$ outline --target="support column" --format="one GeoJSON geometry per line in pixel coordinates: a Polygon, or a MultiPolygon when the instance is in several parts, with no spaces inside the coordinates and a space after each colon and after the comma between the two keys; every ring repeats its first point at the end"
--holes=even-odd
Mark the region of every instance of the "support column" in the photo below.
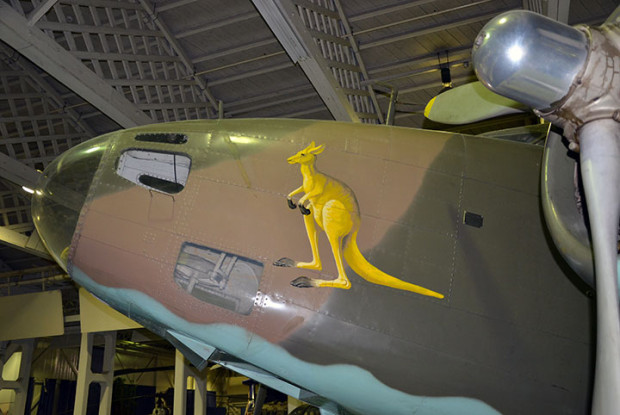
{"type": "Polygon", "coordinates": [[[190,368],[191,375],[194,379],[195,383],[194,406],[194,415],[205,415],[207,411],[207,384],[206,369],[201,372],[195,367],[190,368]]]}
{"type": "Polygon", "coordinates": [[[189,366],[183,355],[176,349],[175,356],[175,366],[174,389],[174,398],[173,415],[186,415],[186,404],[187,374],[189,366]]]}
{"type": "Polygon", "coordinates": [[[80,355],[74,415],[86,415],[89,389],[90,384],[94,382],[100,385],[99,415],[109,415],[111,411],[113,381],[115,348],[116,344],[116,331],[99,333],[82,333],[80,355]],[[92,366],[92,360],[94,343],[96,335],[103,336],[104,342],[104,348],[101,372],[94,372],[92,366]]]}
{"type": "Polygon", "coordinates": [[[190,365],[181,352],[176,349],[175,362],[174,399],[173,415],[185,415],[187,403],[186,399],[187,383],[187,378],[190,377],[194,378],[195,382],[194,409],[194,415],[205,415],[207,408],[207,368],[201,371],[190,365]]]}
{"type": "Polygon", "coordinates": [[[3,344],[0,350],[0,390],[7,389],[15,391],[15,400],[11,406],[11,413],[20,414],[25,413],[27,396],[30,377],[31,366],[35,343],[32,338],[27,340],[23,340],[7,342],[3,344]],[[16,374],[15,378],[4,379],[2,376],[5,366],[11,357],[17,352],[21,352],[21,356],[19,364],[19,369],[16,374]]]}

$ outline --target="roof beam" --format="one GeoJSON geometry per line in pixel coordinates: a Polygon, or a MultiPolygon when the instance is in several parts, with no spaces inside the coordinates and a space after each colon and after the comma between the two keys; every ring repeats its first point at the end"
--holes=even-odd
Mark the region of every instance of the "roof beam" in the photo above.
{"type": "Polygon", "coordinates": [[[298,118],[306,115],[318,113],[326,110],[327,109],[323,106],[318,106],[303,110],[278,115],[276,118],[298,118]]]}
{"type": "MultiPolygon", "coordinates": [[[[61,95],[44,80],[41,72],[29,60],[21,59],[14,63],[19,68],[21,69],[21,74],[27,74],[29,77],[29,83],[36,89],[41,89],[51,101],[55,103],[58,107],[70,117],[70,122],[73,123],[77,131],[84,131],[88,136],[90,138],[96,135],[94,131],[87,123],[82,120],[82,115],[67,105],[61,95]]],[[[0,45],[0,51],[5,51],[5,53],[12,49],[5,45],[0,45]]]]}
{"type": "MultiPolygon", "coordinates": [[[[363,58],[358,47],[358,42],[355,38],[355,34],[353,33],[349,22],[342,7],[340,0],[334,0],[338,11],[338,15],[342,24],[344,31],[349,42],[350,46],[364,79],[368,79],[370,78],[363,58]]],[[[385,121],[377,100],[375,92],[371,85],[368,85],[366,90],[374,108],[374,111],[380,123],[384,123],[385,121]]],[[[364,83],[360,83],[360,87],[364,83]]]]}
{"type": "MultiPolygon", "coordinates": [[[[381,72],[392,71],[403,68],[409,69],[413,65],[423,64],[424,62],[437,61],[437,52],[427,53],[428,54],[414,56],[406,59],[368,69],[369,75],[375,75],[381,72]]],[[[460,56],[464,54],[471,56],[472,45],[467,45],[444,50],[451,57],[460,56]]]]}
{"type": "Polygon", "coordinates": [[[170,10],[184,6],[188,4],[194,3],[199,0],[176,0],[178,1],[173,1],[156,7],[158,12],[162,12],[170,10]]]}
{"type": "Polygon", "coordinates": [[[218,59],[237,53],[245,52],[252,49],[259,47],[266,46],[272,44],[277,44],[278,40],[270,36],[270,38],[235,47],[230,48],[223,50],[217,51],[201,56],[194,58],[191,62],[195,64],[204,62],[210,60],[218,59]]]}
{"type": "MultiPolygon", "coordinates": [[[[439,89],[442,85],[440,80],[436,80],[428,83],[422,84],[405,88],[399,89],[399,98],[406,94],[425,90],[433,88],[439,89]]],[[[471,82],[475,80],[475,75],[472,71],[472,73],[460,76],[453,77],[453,82],[457,83],[461,83],[471,82]]],[[[383,98],[383,95],[378,97],[383,98]]]]}
{"type": "Polygon", "coordinates": [[[59,0],[45,0],[38,5],[28,16],[28,24],[31,26],[35,25],[57,2],[59,0]]]}
{"type": "Polygon", "coordinates": [[[242,73],[228,77],[219,79],[215,79],[209,82],[209,86],[215,86],[224,84],[245,79],[256,76],[262,75],[273,72],[285,69],[292,68],[293,66],[291,62],[287,61],[288,62],[281,63],[258,69],[242,73]]]}
{"type": "Polygon", "coordinates": [[[147,62],[181,62],[180,58],[176,56],[152,55],[141,54],[119,53],[88,52],[79,51],[75,51],[71,53],[77,58],[83,60],[120,61],[147,62]]]}
{"type": "Polygon", "coordinates": [[[425,35],[443,31],[457,27],[467,25],[481,21],[487,21],[504,11],[508,11],[509,9],[501,10],[472,17],[467,19],[455,21],[453,23],[445,24],[439,24],[421,29],[412,31],[393,36],[388,36],[371,42],[360,44],[359,49],[364,50],[384,45],[425,35]]]}
{"type": "Polygon", "coordinates": [[[291,102],[303,100],[311,99],[316,97],[316,93],[312,91],[304,94],[298,94],[292,95],[288,97],[277,100],[269,100],[268,102],[242,108],[242,109],[230,111],[227,111],[226,114],[233,117],[242,114],[267,108],[272,107],[291,102]]]}
{"type": "Polygon", "coordinates": [[[38,234],[35,230],[30,237],[0,225],[0,243],[2,243],[28,253],[45,259],[52,260],[52,258],[42,243],[38,234]]]}
{"type": "Polygon", "coordinates": [[[352,23],[359,21],[378,17],[387,14],[394,13],[414,7],[423,5],[429,3],[435,2],[437,0],[422,0],[412,1],[408,0],[398,4],[387,7],[384,7],[370,11],[364,12],[354,16],[349,17],[348,21],[352,23]]]}
{"type": "Polygon", "coordinates": [[[218,102],[213,95],[205,82],[200,77],[195,75],[195,69],[189,57],[181,46],[178,40],[173,36],[171,31],[161,18],[159,18],[155,12],[155,10],[147,0],[139,0],[139,2],[159,29],[163,34],[181,60],[188,72],[194,80],[205,97],[211,105],[216,114],[218,110],[218,102]]]}
{"type": "Polygon", "coordinates": [[[475,8],[483,4],[495,1],[493,0],[480,0],[477,1],[450,8],[443,8],[427,14],[418,14],[414,16],[403,19],[360,30],[357,30],[352,34],[357,35],[361,35],[402,25],[408,24],[409,25],[416,21],[429,18],[430,17],[434,17],[459,11],[470,8],[475,8]]]}
{"type": "Polygon", "coordinates": [[[570,5],[570,0],[523,0],[523,8],[543,15],[566,24],[568,24],[569,11],[570,5]]]}
{"type": "Polygon", "coordinates": [[[280,98],[304,92],[312,88],[310,84],[303,84],[284,89],[278,89],[275,91],[257,96],[254,96],[249,98],[241,99],[237,101],[233,101],[227,104],[227,108],[237,107],[271,100],[275,98],[280,98]]]}
{"type": "Polygon", "coordinates": [[[254,11],[242,14],[225,19],[219,21],[183,31],[175,34],[176,39],[180,39],[202,33],[212,30],[230,25],[242,23],[248,20],[259,17],[260,15],[254,11]]]}
{"type": "MultiPolygon", "coordinates": [[[[381,77],[375,77],[363,82],[366,84],[371,84],[383,82],[391,82],[395,80],[405,78],[409,78],[415,76],[432,72],[437,72],[441,70],[435,63],[431,63],[431,64],[411,70],[405,72],[401,72],[381,77]]],[[[462,66],[469,63],[471,59],[470,55],[464,58],[458,59],[449,62],[448,67],[452,68],[458,66],[462,66]]],[[[422,64],[426,63],[422,60],[422,64]]]]}
{"type": "MultiPolygon", "coordinates": [[[[29,189],[35,189],[40,178],[41,174],[30,167],[0,152],[0,176],[12,182],[29,189]]],[[[0,226],[0,242],[7,245],[37,256],[47,259],[52,259],[48,252],[41,241],[37,232],[35,230],[30,237],[3,226],[0,226]]]]}
{"type": "Polygon", "coordinates": [[[570,4],[570,0],[549,0],[546,2],[547,6],[546,15],[551,18],[556,20],[562,23],[568,24],[569,12],[570,4]]]}
{"type": "Polygon", "coordinates": [[[110,0],[58,0],[58,4],[63,4],[83,6],[91,7],[110,8],[122,9],[129,10],[140,10],[142,9],[140,5],[126,1],[110,0]]]}
{"type": "Polygon", "coordinates": [[[160,32],[155,30],[145,29],[132,29],[120,27],[101,26],[97,26],[82,24],[65,23],[49,21],[40,21],[37,25],[37,27],[43,30],[62,31],[78,33],[129,36],[140,36],[160,38],[165,36],[160,32]]]}
{"type": "Polygon", "coordinates": [[[334,118],[341,121],[347,121],[360,122],[360,119],[335,78],[328,64],[322,55],[317,45],[298,14],[296,8],[290,0],[252,0],[254,4],[294,63],[298,63],[317,91],[334,118]]]}
{"type": "Polygon", "coordinates": [[[112,119],[125,128],[152,123],[154,121],[146,115],[126,98],[93,72],[67,51],[37,28],[28,26],[27,20],[4,2],[0,2],[0,38],[20,53],[112,119]]]}
{"type": "Polygon", "coordinates": [[[32,168],[12,158],[5,154],[0,152],[0,176],[5,178],[10,181],[21,186],[24,186],[30,189],[35,189],[41,174],[32,168]]]}

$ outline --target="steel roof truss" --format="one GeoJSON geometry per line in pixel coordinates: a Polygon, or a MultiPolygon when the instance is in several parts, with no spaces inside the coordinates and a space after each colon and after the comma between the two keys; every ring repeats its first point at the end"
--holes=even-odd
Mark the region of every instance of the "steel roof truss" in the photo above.
{"type": "Polygon", "coordinates": [[[334,55],[343,51],[333,49],[333,43],[322,40],[315,40],[309,31],[313,29],[330,35],[330,25],[335,18],[319,14],[316,9],[304,8],[303,4],[299,5],[294,4],[289,0],[253,0],[254,4],[261,14],[293,61],[298,63],[336,120],[361,122],[353,105],[341,89],[342,86],[350,87],[346,74],[330,68],[325,59],[330,57],[334,60],[338,60],[334,55]]]}

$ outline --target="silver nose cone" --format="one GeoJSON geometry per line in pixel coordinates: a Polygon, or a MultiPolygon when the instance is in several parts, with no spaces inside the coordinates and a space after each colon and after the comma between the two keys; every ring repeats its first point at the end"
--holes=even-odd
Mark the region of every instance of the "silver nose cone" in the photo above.
{"type": "Polygon", "coordinates": [[[585,33],[577,29],[535,13],[527,11],[512,11],[497,16],[485,25],[475,40],[472,56],[476,73],[481,82],[495,92],[537,109],[547,109],[566,96],[574,80],[584,67],[588,53],[588,40],[585,33]]]}
{"type": "Polygon", "coordinates": [[[32,214],[34,223],[41,238],[56,261],[67,270],[67,258],[73,235],[84,203],[107,144],[108,139],[104,136],[83,143],[68,150],[47,166],[32,198],[32,214]]]}

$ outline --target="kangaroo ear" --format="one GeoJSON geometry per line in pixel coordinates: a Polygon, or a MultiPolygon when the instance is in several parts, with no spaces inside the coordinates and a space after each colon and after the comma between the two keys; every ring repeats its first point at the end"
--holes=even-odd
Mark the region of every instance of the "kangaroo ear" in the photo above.
{"type": "Polygon", "coordinates": [[[315,144],[313,140],[308,146],[301,150],[300,151],[299,153],[310,153],[315,146],[315,144]]]}
{"type": "Polygon", "coordinates": [[[313,146],[313,148],[309,151],[313,154],[319,154],[323,152],[325,148],[325,146],[326,145],[322,144],[318,146],[313,146]]]}

